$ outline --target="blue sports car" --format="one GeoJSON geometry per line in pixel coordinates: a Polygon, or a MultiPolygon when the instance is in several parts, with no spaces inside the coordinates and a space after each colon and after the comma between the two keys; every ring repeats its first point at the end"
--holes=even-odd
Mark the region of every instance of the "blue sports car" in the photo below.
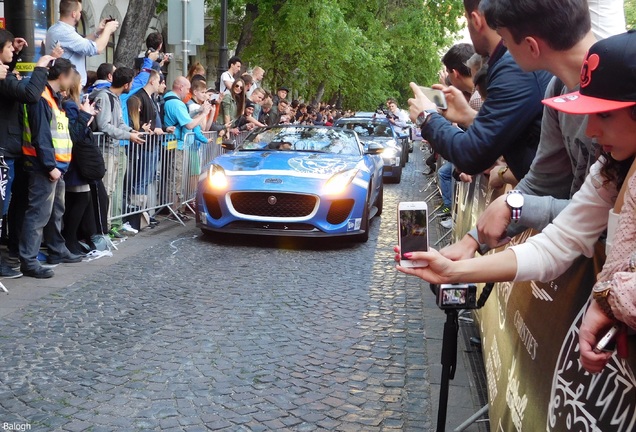
{"type": "Polygon", "coordinates": [[[360,241],[368,241],[370,220],[381,213],[383,204],[382,159],[379,155],[384,147],[373,143],[365,150],[355,132],[343,129],[313,126],[279,125],[255,131],[237,148],[214,159],[200,177],[197,190],[196,211],[197,225],[203,232],[219,232],[311,237],[338,236],[352,236],[360,241]]]}

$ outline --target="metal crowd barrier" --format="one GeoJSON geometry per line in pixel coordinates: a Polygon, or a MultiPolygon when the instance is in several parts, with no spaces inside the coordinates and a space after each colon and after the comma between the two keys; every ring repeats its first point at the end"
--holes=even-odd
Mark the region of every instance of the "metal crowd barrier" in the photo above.
{"type": "Polygon", "coordinates": [[[201,142],[195,138],[195,133],[189,132],[184,137],[183,177],[181,199],[181,205],[186,206],[194,212],[193,203],[196,197],[196,193],[199,176],[208,164],[215,158],[227,152],[222,146],[222,142],[231,142],[237,147],[241,145],[250,132],[243,132],[239,134],[221,138],[217,132],[203,132],[203,136],[207,137],[207,142],[201,142]]]}
{"type": "Polygon", "coordinates": [[[174,205],[178,196],[176,186],[177,169],[176,164],[177,142],[174,135],[170,134],[162,135],[146,135],[146,142],[142,144],[137,144],[126,141],[113,140],[102,133],[94,133],[96,142],[104,157],[106,168],[106,173],[103,179],[103,183],[108,199],[108,220],[111,224],[118,225],[122,223],[122,219],[146,212],[151,216],[153,212],[163,208],[168,208],[176,215],[174,205]]]}

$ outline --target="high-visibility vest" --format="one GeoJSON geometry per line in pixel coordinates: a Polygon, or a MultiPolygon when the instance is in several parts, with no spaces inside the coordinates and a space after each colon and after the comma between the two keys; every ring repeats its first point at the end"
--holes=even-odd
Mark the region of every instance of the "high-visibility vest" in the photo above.
{"type": "MultiPolygon", "coordinates": [[[[64,111],[60,109],[49,87],[46,87],[41,97],[50,105],[52,112],[52,116],[50,125],[52,137],[52,142],[55,152],[56,161],[62,163],[67,164],[71,162],[72,146],[72,141],[70,136],[68,119],[64,111]]],[[[28,119],[27,109],[25,104],[24,111],[23,154],[34,157],[38,156],[32,142],[32,137],[28,119]]]]}

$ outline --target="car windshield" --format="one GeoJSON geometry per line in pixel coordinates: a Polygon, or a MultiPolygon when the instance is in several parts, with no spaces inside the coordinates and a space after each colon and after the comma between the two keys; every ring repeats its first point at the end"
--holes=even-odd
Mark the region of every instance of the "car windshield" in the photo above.
{"type": "Polygon", "coordinates": [[[315,152],[348,155],[362,155],[361,149],[355,134],[349,131],[328,128],[288,127],[275,127],[251,134],[239,148],[239,151],[252,151],[273,150],[282,151],[315,152]]]}
{"type": "Polygon", "coordinates": [[[371,119],[368,120],[362,118],[361,120],[351,121],[346,121],[336,124],[340,127],[357,132],[360,137],[392,137],[392,132],[390,123],[371,119]]]}

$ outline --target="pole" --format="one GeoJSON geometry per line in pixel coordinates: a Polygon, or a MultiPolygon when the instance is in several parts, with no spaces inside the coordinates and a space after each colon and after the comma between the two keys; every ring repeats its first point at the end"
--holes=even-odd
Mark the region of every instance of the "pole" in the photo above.
{"type": "Polygon", "coordinates": [[[8,2],[4,2],[5,9],[6,27],[15,37],[23,37],[27,42],[29,46],[24,48],[20,55],[21,60],[28,63],[35,62],[41,52],[41,46],[35,47],[35,36],[34,32],[35,26],[35,17],[34,2],[31,0],[13,0],[8,2]]]}
{"type": "Polygon", "coordinates": [[[182,42],[183,46],[182,51],[182,75],[187,77],[188,69],[189,43],[188,14],[188,7],[190,0],[182,0],[182,17],[183,21],[182,28],[183,33],[182,36],[182,42]]]}
{"type": "Polygon", "coordinates": [[[217,71],[217,77],[216,88],[220,90],[221,75],[227,70],[228,58],[227,33],[227,18],[228,0],[221,0],[220,30],[220,36],[219,57],[217,71]]]}
{"type": "Polygon", "coordinates": [[[447,411],[450,380],[454,379],[457,361],[457,339],[459,327],[458,324],[458,312],[455,308],[450,310],[445,310],[447,317],[444,327],[443,334],[443,342],[441,358],[442,368],[437,424],[436,432],[444,432],[446,425],[447,411]]]}

